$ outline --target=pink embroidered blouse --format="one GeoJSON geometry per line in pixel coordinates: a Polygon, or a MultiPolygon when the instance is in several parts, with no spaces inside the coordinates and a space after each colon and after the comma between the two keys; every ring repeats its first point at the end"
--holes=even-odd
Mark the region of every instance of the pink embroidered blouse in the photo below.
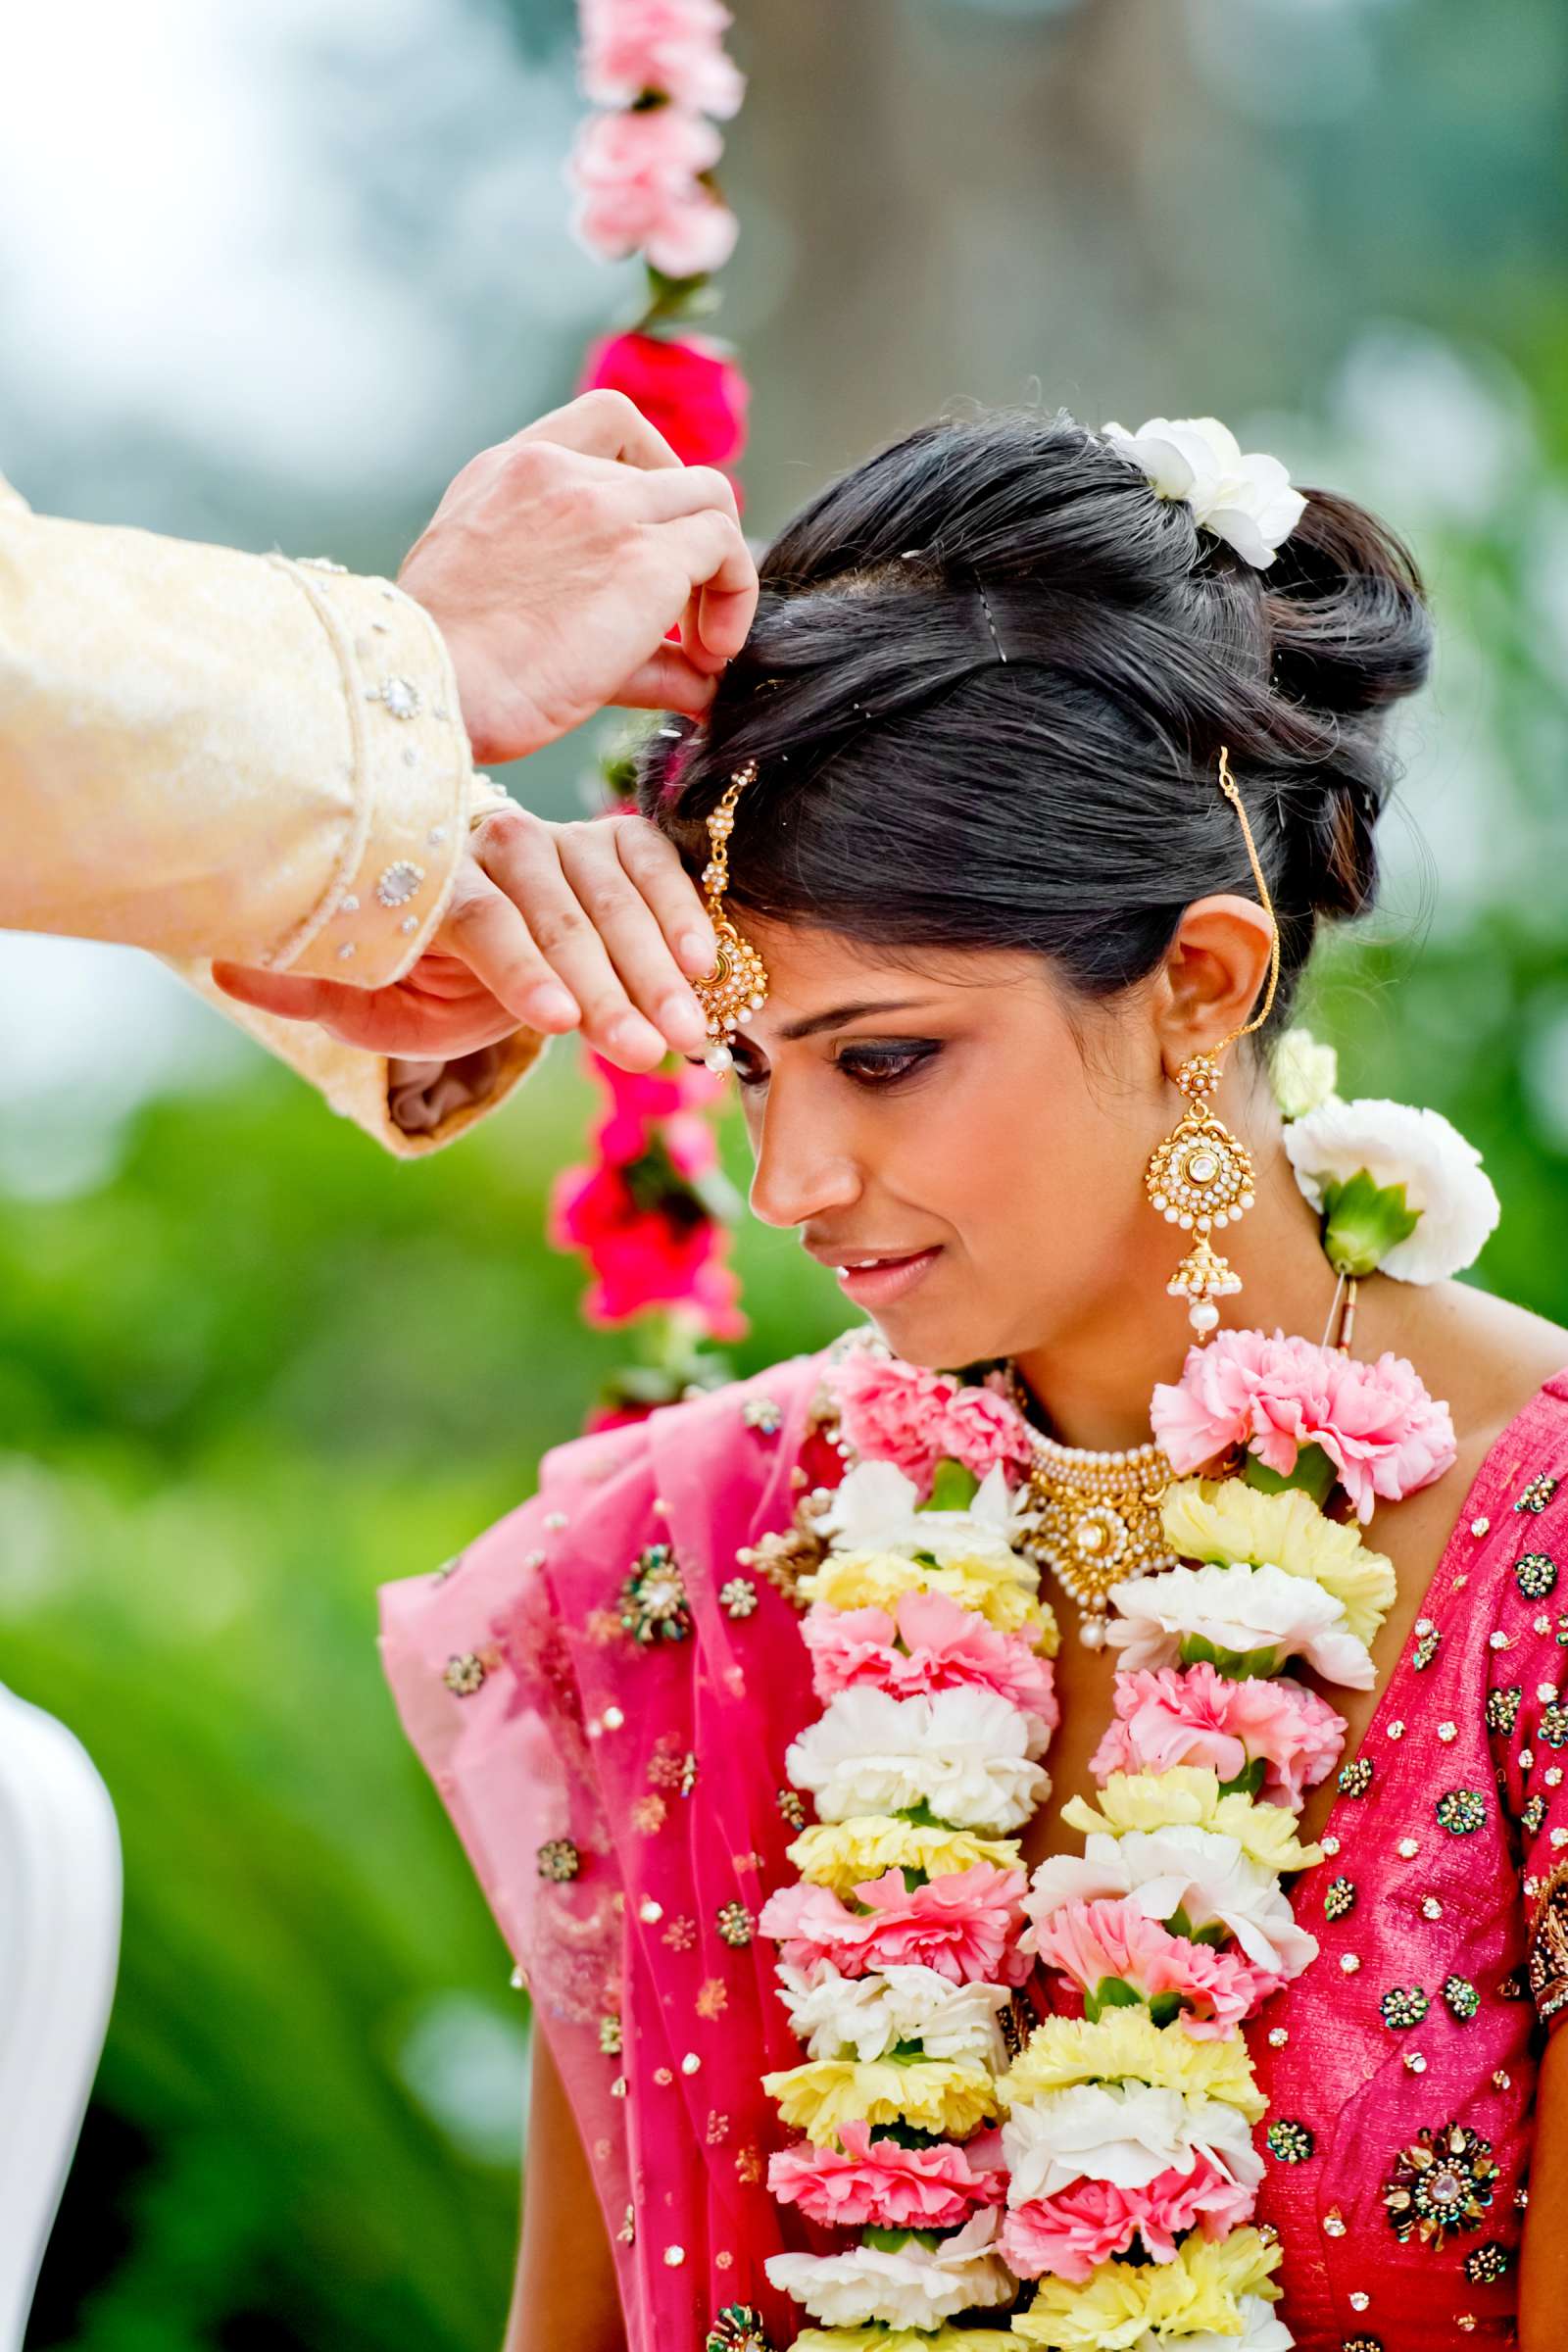
{"type": "MultiPolygon", "coordinates": [[[[384,1659],[405,1726],[454,1819],[531,1995],[572,2104],[613,2246],[630,2352],[692,2352],[757,2325],[776,2347],[793,2341],[802,2314],[766,2280],[765,2258],[789,2246],[827,2251],[832,2240],[768,2196],[765,2159],[786,2138],[760,2080],[799,2059],[756,1917],[770,1891],[794,1878],[784,1853],[803,1818],[784,1777],[784,1749],[817,1710],[794,1601],[742,1552],[792,1523],[820,1364],[808,1359],[548,1457],[539,1494],[445,1570],[383,1591],[384,1659]]],[[[1321,1939],[1320,1960],[1261,2011],[1249,2034],[1270,2111],[1259,2132],[1268,2167],[1257,2214],[1283,2236],[1283,2316],[1302,2352],[1425,2352],[1456,2340],[1510,2344],[1542,2021],[1568,2003],[1568,1373],[1545,1387],[1488,1453],[1447,1544],[1423,1616],[1342,1780],[1319,1866],[1291,1885],[1297,1917],[1321,1939]]]]}

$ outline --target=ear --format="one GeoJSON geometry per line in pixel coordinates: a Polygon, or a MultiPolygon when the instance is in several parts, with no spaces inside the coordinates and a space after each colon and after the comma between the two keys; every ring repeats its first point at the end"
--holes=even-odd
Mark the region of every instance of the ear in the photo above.
{"type": "Polygon", "coordinates": [[[1259,1010],[1267,981],[1274,931],[1270,915],[1254,901],[1227,893],[1199,900],[1187,907],[1157,977],[1154,998],[1155,1027],[1169,1076],[1192,1054],[1214,1049],[1259,1010]]]}

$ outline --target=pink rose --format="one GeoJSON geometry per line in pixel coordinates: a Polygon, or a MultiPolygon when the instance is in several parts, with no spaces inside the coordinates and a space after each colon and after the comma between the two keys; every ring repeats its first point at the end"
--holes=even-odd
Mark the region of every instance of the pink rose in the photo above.
{"type": "Polygon", "coordinates": [[[1238,1779],[1255,1757],[1265,1759],[1262,1797],[1298,1809],[1305,1790],[1325,1778],[1338,1761],[1348,1726],[1324,1700],[1295,1681],[1252,1679],[1233,1683],[1205,1661],[1184,1670],[1173,1667],[1117,1674],[1113,1717],[1089,1766],[1099,1782],[1116,1771],[1160,1773],[1184,1764],[1211,1767],[1222,1782],[1238,1779]]]}
{"type": "Polygon", "coordinates": [[[684,464],[726,467],[737,462],[745,443],[749,386],[741,368],[714,342],[693,335],[668,337],[627,332],[600,342],[590,351],[579,390],[607,387],[622,392],[663,436],[684,464]]]}
{"type": "Polygon", "coordinates": [[[604,259],[622,259],[641,251],[655,268],[675,279],[704,274],[721,267],[732,252],[738,228],[733,215],[700,176],[713,169],[723,144],[711,123],[676,106],[663,106],[643,111],[595,115],[581,125],[566,172],[579,199],[575,226],[583,241],[604,259]]]}
{"type": "Polygon", "coordinates": [[[1206,1347],[1190,1350],[1179,1384],[1155,1387],[1152,1407],[1152,1432],[1180,1476],[1195,1471],[1242,1444],[1280,1477],[1292,1474],[1300,1448],[1315,1444],[1329,1456],[1360,1521],[1370,1520],[1377,1497],[1396,1501],[1431,1483],[1450,1466],[1457,1453],[1448,1406],[1432,1398],[1409,1362],[1389,1352],[1371,1364],[1297,1338],[1239,1330],[1218,1333],[1206,1347]]]}
{"type": "Polygon", "coordinates": [[[582,89],[594,104],[610,108],[627,108],[646,91],[658,91],[682,108],[727,120],[737,112],[744,96],[744,78],[722,50],[722,39],[733,20],[717,0],[581,0],[582,44],[579,63],[582,89]]]}
{"type": "Polygon", "coordinates": [[[1143,1912],[1131,1897],[1063,1903],[1039,1920],[1024,1938],[1045,1966],[1057,1969],[1085,1995],[1111,1977],[1130,1984],[1147,2001],[1174,1993],[1183,2003],[1182,2027],[1196,2039],[1214,2038],[1229,2034],[1279,1987],[1283,1980],[1256,1967],[1238,1952],[1218,1950],[1174,1934],[1143,1912]]]}
{"type": "Polygon", "coordinates": [[[909,2149],[885,2136],[872,2140],[868,2124],[854,2121],[839,2128],[842,2150],[801,2142],[771,2156],[767,2187],[778,2202],[798,2204],[808,2219],[828,2227],[879,2227],[944,2230],[960,2226],[982,2207],[1001,2203],[1005,2191],[1006,2173],[972,2162],[973,2148],[945,2143],[909,2149]]]}
{"type": "Polygon", "coordinates": [[[1140,2190],[1123,2189],[1108,2181],[1084,2179],[1053,2198],[1026,2202],[1004,2216],[1000,2242],[1004,2259],[1020,2278],[1049,2274],[1081,2283],[1100,2263],[1130,2250],[1138,2236],[1152,2262],[1173,2261],[1181,2234],[1197,2225],[1209,2239],[1224,2236],[1250,2217],[1257,2190],[1240,2183],[1209,2155],[1200,2154],[1188,2174],[1172,2167],[1140,2190]]]}

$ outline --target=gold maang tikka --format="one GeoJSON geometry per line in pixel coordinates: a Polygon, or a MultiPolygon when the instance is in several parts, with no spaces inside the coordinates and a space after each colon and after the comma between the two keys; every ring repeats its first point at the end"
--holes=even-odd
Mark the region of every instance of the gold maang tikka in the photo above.
{"type": "Polygon", "coordinates": [[[1261,906],[1269,917],[1272,931],[1268,981],[1260,1010],[1212,1049],[1189,1057],[1176,1072],[1174,1082],[1189,1103],[1175,1129],[1156,1147],[1148,1163],[1144,1182],[1152,1206],[1170,1223],[1194,1236],[1193,1245],[1167,1286],[1168,1295],[1188,1300],[1190,1321],[1201,1345],[1219,1324],[1218,1298],[1241,1291],[1241,1279],[1213,1244],[1212,1234],[1236,1222],[1254,1204],[1254,1170],[1250,1154],[1209,1105],[1221,1079],[1220,1059],[1231,1046],[1264,1026],[1276,998],[1280,966],[1279,927],[1242,797],[1230,769],[1227,749],[1220,749],[1218,785],[1238,816],[1261,906]]]}
{"type": "Polygon", "coordinates": [[[710,855],[702,876],[705,908],[712,924],[718,946],[713,970],[691,983],[707,1018],[709,1041],[704,1059],[710,1069],[722,1072],[733,1065],[732,1048],[737,1027],[748,1022],[766,1001],[769,980],[760,954],[725,915],[722,903],[728,880],[728,849],[739,795],[757,777],[757,762],[752,760],[733,772],[726,791],[707,819],[710,855]]]}

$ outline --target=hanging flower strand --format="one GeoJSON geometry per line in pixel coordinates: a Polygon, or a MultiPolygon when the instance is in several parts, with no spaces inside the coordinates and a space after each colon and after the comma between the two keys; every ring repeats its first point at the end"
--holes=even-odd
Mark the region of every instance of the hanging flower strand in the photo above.
{"type": "Polygon", "coordinates": [[[743,451],[749,387],[731,353],[712,339],[670,329],[716,308],[718,297],[710,280],[733,253],[739,227],[712,175],[724,143],[715,122],[734,118],[744,94],[743,78],[721,46],[732,19],[717,0],[580,0],[580,84],[596,109],[580,129],[568,167],[576,233],[590,251],[611,262],[641,256],[648,273],[645,307],[630,327],[596,343],[588,354],[580,387],[622,390],[662,432],[684,463],[731,467],[743,451]]]}
{"type": "MultiPolygon", "coordinates": [[[[633,323],[590,346],[578,389],[613,388],[628,397],[685,463],[732,467],[743,449],[749,387],[731,353],[714,341],[676,328],[718,305],[710,279],[733,251],[738,227],[712,176],[723,143],[715,122],[734,118],[745,83],[722,44],[732,19],[717,0],[580,0],[578,64],[581,88],[595,110],[581,125],[568,167],[576,234],[589,251],[609,262],[641,256],[647,272],[644,302],[633,323]]],[[[720,1174],[709,1111],[719,1089],[710,1075],[672,1060],[649,1076],[630,1076],[593,1055],[589,1066],[610,1097],[609,1112],[595,1130],[593,1160],[564,1172],[554,1187],[548,1235],[555,1248],[581,1254],[592,1276],[583,1310],[592,1324],[643,1327],[645,1361],[614,1376],[589,1424],[598,1428],[633,1419],[726,1372],[721,1359],[698,1353],[703,1343],[744,1337],[736,1278],[725,1262],[728,1230],[740,1206],[720,1174]]],[[[625,805],[632,762],[622,743],[600,761],[607,804],[625,805]]]]}

